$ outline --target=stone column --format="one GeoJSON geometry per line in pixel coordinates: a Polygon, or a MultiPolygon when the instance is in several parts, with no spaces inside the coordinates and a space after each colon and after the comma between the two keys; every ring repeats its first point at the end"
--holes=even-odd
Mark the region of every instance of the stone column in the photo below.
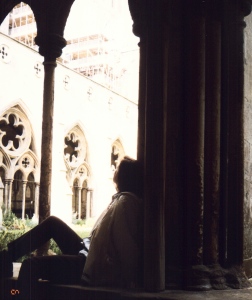
{"type": "Polygon", "coordinates": [[[82,188],[80,187],[78,187],[78,219],[81,219],[81,198],[82,194],[81,191],[82,193],[82,188]]]}
{"type": "MultiPolygon", "coordinates": [[[[37,36],[34,40],[39,47],[39,52],[44,58],[44,82],[43,105],[42,135],[41,150],[41,162],[39,196],[39,224],[48,217],[49,217],[51,212],[51,189],[52,167],[52,154],[53,132],[54,102],[54,80],[56,64],[56,58],[60,56],[62,52],[62,48],[67,44],[63,36],[63,32],[65,24],[71,5],[73,1],[66,2],[65,5],[59,5],[59,11],[57,5],[54,7],[58,10],[53,13],[50,8],[44,5],[45,10],[46,8],[45,14],[41,14],[41,10],[43,10],[43,2],[33,2],[34,8],[31,3],[37,23],[37,36]],[[60,11],[66,7],[66,12],[60,11]],[[50,16],[46,16],[50,11],[50,16]],[[57,31],[56,29],[56,27],[60,26],[57,31]]],[[[49,246],[49,242],[48,242],[36,251],[38,256],[47,255],[49,246]]]]}
{"type": "Polygon", "coordinates": [[[7,211],[8,207],[8,201],[9,187],[9,180],[5,179],[4,183],[5,187],[4,203],[5,205],[5,212],[7,211]]]}
{"type": "Polygon", "coordinates": [[[221,137],[220,135],[221,119],[221,53],[222,29],[220,15],[219,16],[220,9],[215,5],[209,4],[206,20],[206,75],[205,124],[204,177],[204,240],[203,249],[204,247],[203,258],[204,264],[208,266],[219,267],[219,241],[220,195],[220,145],[221,137]]]}
{"type": "Polygon", "coordinates": [[[65,47],[66,43],[65,39],[63,38],[65,25],[73,2],[75,0],[67,0],[63,2],[58,0],[53,1],[46,1],[46,3],[39,1],[34,1],[30,3],[31,9],[33,10],[37,25],[37,35],[34,42],[39,46],[39,52],[44,58],[44,68],[45,72],[44,83],[43,108],[42,138],[41,149],[41,170],[40,183],[39,206],[39,222],[40,222],[47,218],[50,214],[51,190],[52,155],[52,141],[54,106],[54,75],[56,64],[56,58],[61,56],[63,47],[65,47]]]}
{"type": "MultiPolygon", "coordinates": [[[[246,19],[245,38],[244,44],[245,46],[244,52],[245,61],[244,70],[245,75],[244,102],[244,142],[245,140],[244,149],[244,214],[244,239],[243,241],[244,247],[243,251],[244,255],[243,259],[244,259],[243,263],[246,274],[250,279],[252,276],[252,230],[251,197],[252,193],[251,180],[251,176],[252,172],[251,165],[252,160],[251,151],[252,147],[251,128],[251,121],[252,109],[251,105],[252,101],[251,88],[251,73],[252,59],[251,55],[252,39],[252,20],[251,15],[246,19]]],[[[248,9],[246,14],[250,14],[251,6],[248,5],[248,9]]]]}
{"type": "Polygon", "coordinates": [[[27,181],[22,181],[23,188],[22,201],[22,218],[24,221],[25,217],[25,213],[26,199],[26,189],[27,181]]]}
{"type": "Polygon", "coordinates": [[[35,208],[34,210],[35,218],[37,221],[39,218],[39,183],[35,183],[35,206],[34,204],[35,208]]]}
{"type": "Polygon", "coordinates": [[[243,45],[244,11],[250,11],[251,1],[237,0],[208,1],[200,0],[156,1],[132,1],[129,5],[134,23],[133,30],[140,38],[140,51],[143,55],[140,62],[140,90],[139,109],[140,132],[138,150],[138,159],[144,162],[145,197],[145,277],[144,282],[146,290],[151,291],[163,290],[164,282],[163,264],[166,269],[165,277],[166,287],[174,286],[192,290],[224,289],[228,287],[239,288],[248,286],[248,281],[242,270],[243,248],[243,169],[243,75],[243,45]]]}
{"type": "Polygon", "coordinates": [[[2,206],[4,202],[2,201],[4,201],[3,197],[4,189],[4,185],[3,185],[1,177],[0,178],[0,231],[2,228],[2,223],[3,217],[2,206]]]}
{"type": "Polygon", "coordinates": [[[144,224],[145,229],[144,240],[144,286],[147,291],[160,291],[165,289],[165,251],[164,228],[164,186],[165,172],[164,163],[165,141],[164,130],[166,118],[164,114],[165,108],[165,100],[163,92],[163,67],[162,24],[163,20],[162,11],[162,1],[158,0],[154,2],[152,1],[140,2],[142,1],[128,1],[134,21],[134,31],[142,40],[140,43],[140,52],[143,56],[140,63],[141,72],[140,79],[140,90],[139,94],[142,98],[140,103],[139,128],[142,132],[138,132],[139,140],[138,151],[143,151],[138,153],[139,160],[143,162],[144,168],[145,221],[144,224]]]}
{"type": "Polygon", "coordinates": [[[54,90],[54,77],[56,64],[56,60],[47,60],[45,57],[44,66],[44,75],[45,73],[44,82],[43,109],[42,133],[41,156],[41,169],[39,197],[39,222],[40,222],[47,218],[50,214],[51,190],[51,184],[52,162],[52,148],[53,134],[53,130],[54,90]]]}
{"type": "MultiPolygon", "coordinates": [[[[202,265],[203,259],[203,226],[204,168],[204,133],[205,111],[205,23],[205,19],[201,12],[201,3],[195,8],[188,7],[185,23],[185,58],[186,62],[185,67],[185,125],[186,123],[184,136],[185,140],[184,146],[186,150],[184,154],[185,156],[185,172],[184,176],[185,184],[185,218],[186,242],[185,246],[188,252],[186,259],[186,268],[196,267],[202,265]]],[[[193,277],[189,271],[186,286],[194,285],[193,277]]]]}
{"type": "Polygon", "coordinates": [[[90,217],[92,218],[94,216],[93,211],[93,189],[89,189],[90,197],[90,217]]]}
{"type": "Polygon", "coordinates": [[[13,180],[8,180],[8,196],[7,209],[10,210],[11,210],[11,206],[12,194],[12,186],[13,180]]]}
{"type": "Polygon", "coordinates": [[[87,196],[86,203],[86,220],[90,218],[90,203],[91,205],[90,201],[91,200],[90,197],[91,192],[90,194],[91,190],[89,189],[87,189],[87,194],[86,198],[87,196]]]}
{"type": "Polygon", "coordinates": [[[226,242],[226,246],[222,250],[222,261],[229,266],[231,265],[242,266],[243,262],[243,242],[244,238],[243,231],[244,224],[243,223],[244,213],[243,209],[244,201],[244,118],[243,114],[244,106],[244,41],[243,31],[245,26],[244,17],[247,6],[251,6],[248,1],[243,1],[239,2],[233,1],[226,1],[225,5],[224,26],[223,25],[224,34],[223,53],[224,51],[223,68],[223,99],[225,106],[225,111],[223,111],[223,122],[225,130],[224,148],[226,157],[223,157],[223,165],[225,166],[226,184],[223,194],[222,210],[225,217],[225,223],[222,229],[222,235],[226,242]]]}

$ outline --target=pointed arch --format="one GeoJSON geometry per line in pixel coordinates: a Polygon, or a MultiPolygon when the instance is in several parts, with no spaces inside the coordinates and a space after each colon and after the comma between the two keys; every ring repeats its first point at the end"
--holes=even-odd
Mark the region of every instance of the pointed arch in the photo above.
{"type": "Polygon", "coordinates": [[[34,153],[30,150],[29,150],[21,156],[17,162],[15,168],[15,170],[19,170],[18,169],[22,171],[24,175],[24,179],[27,180],[28,176],[32,173],[34,177],[34,179],[37,183],[39,180],[40,175],[39,168],[39,163],[37,158],[34,153]]]}
{"type": "Polygon", "coordinates": [[[89,158],[88,147],[86,138],[84,133],[82,129],[79,124],[75,124],[65,135],[64,140],[64,158],[65,164],[73,170],[74,169],[78,168],[78,166],[84,162],[88,162],[89,158]]]}
{"type": "Polygon", "coordinates": [[[29,149],[36,154],[35,140],[35,136],[30,121],[31,118],[28,113],[28,109],[26,109],[24,104],[22,100],[18,99],[13,102],[0,113],[0,146],[10,157],[14,158],[21,155],[29,149]]]}
{"type": "Polygon", "coordinates": [[[112,143],[111,148],[111,167],[112,171],[115,171],[120,161],[124,156],[125,155],[125,151],[122,143],[119,137],[112,143]]]}
{"type": "Polygon", "coordinates": [[[0,167],[2,167],[6,172],[6,176],[10,175],[9,174],[9,171],[11,167],[11,161],[9,157],[3,150],[3,149],[0,148],[0,167]]]}

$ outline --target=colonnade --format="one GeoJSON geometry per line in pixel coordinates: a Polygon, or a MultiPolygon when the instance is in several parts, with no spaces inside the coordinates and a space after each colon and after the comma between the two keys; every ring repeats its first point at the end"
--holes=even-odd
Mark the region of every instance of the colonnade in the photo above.
{"type": "MultiPolygon", "coordinates": [[[[6,210],[11,210],[12,204],[12,186],[13,180],[11,179],[7,179],[4,181],[4,185],[0,186],[1,203],[5,203],[4,204],[6,210]]],[[[38,211],[39,213],[39,183],[34,183],[35,185],[35,196],[33,202],[34,200],[34,215],[37,220],[39,216],[38,211]]],[[[22,183],[22,208],[21,219],[25,219],[26,200],[26,196],[27,180],[23,180],[22,183]]]]}

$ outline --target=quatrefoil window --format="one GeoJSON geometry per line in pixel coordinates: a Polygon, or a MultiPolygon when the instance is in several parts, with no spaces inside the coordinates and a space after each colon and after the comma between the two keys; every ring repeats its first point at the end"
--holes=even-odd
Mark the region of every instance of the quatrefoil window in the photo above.
{"type": "Polygon", "coordinates": [[[78,157],[79,145],[79,140],[77,139],[76,138],[74,134],[73,133],[69,136],[65,137],[65,144],[66,146],[64,151],[64,155],[67,156],[70,162],[76,161],[78,157]]]}
{"type": "Polygon", "coordinates": [[[28,168],[30,165],[30,160],[26,157],[22,160],[22,164],[24,168],[28,168]]]}
{"type": "Polygon", "coordinates": [[[41,77],[42,69],[42,64],[40,62],[36,62],[34,66],[35,75],[38,77],[41,77]]]}
{"type": "Polygon", "coordinates": [[[21,140],[21,138],[24,132],[24,127],[21,123],[14,114],[10,114],[6,119],[2,119],[0,122],[0,132],[2,136],[2,144],[4,147],[8,147],[8,149],[13,151],[17,150],[20,146],[21,140]]]}
{"type": "Polygon", "coordinates": [[[2,44],[1,46],[0,44],[0,57],[3,62],[8,63],[10,61],[9,52],[9,47],[6,45],[2,44]]]}
{"type": "Polygon", "coordinates": [[[81,177],[85,175],[85,173],[86,173],[84,168],[82,166],[79,171],[79,173],[81,177]]]}

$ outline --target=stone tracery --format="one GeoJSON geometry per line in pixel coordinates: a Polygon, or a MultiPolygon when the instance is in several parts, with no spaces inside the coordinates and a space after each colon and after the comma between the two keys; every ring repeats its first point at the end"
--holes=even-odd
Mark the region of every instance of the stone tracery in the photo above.
{"type": "Polygon", "coordinates": [[[88,162],[88,158],[87,143],[83,132],[80,127],[77,125],[66,134],[65,139],[64,158],[67,169],[67,174],[66,174],[69,184],[72,188],[72,206],[73,216],[79,219],[84,218],[88,218],[92,215],[91,208],[92,190],[90,190],[91,182],[91,175],[90,168],[88,162]]]}
{"type": "MultiPolygon", "coordinates": [[[[6,171],[1,176],[2,181],[4,184],[4,205],[5,209],[12,209],[12,198],[15,194],[15,187],[17,187],[17,177],[23,181],[22,187],[23,191],[21,197],[23,198],[22,203],[23,201],[22,207],[20,207],[22,219],[25,217],[26,201],[25,202],[26,197],[25,188],[29,178],[31,173],[33,180],[39,181],[39,164],[36,155],[32,150],[32,133],[30,124],[26,116],[18,106],[8,109],[0,118],[0,168],[6,171]]],[[[37,203],[36,199],[32,199],[33,203],[37,203]]],[[[37,212],[37,207],[34,208],[37,212]]]]}
{"type": "Polygon", "coordinates": [[[18,156],[23,153],[25,149],[29,148],[31,141],[31,131],[28,122],[25,117],[21,112],[14,108],[12,108],[6,113],[0,117],[0,146],[12,157],[18,156]]]}

